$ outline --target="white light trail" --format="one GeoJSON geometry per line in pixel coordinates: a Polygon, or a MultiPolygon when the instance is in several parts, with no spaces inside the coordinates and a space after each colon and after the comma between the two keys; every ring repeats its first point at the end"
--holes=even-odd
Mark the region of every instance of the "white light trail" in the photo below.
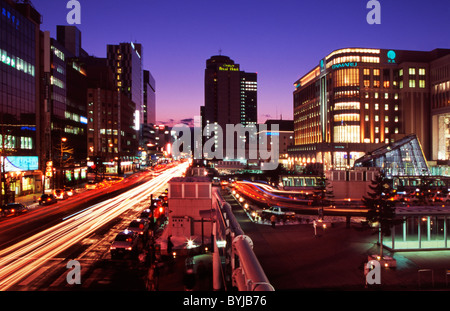
{"type": "Polygon", "coordinates": [[[145,183],[124,193],[64,218],[62,222],[50,228],[44,230],[3,250],[0,251],[0,290],[5,291],[25,277],[37,269],[48,260],[56,256],[64,250],[85,238],[99,228],[149,197],[151,193],[155,192],[164,185],[172,178],[180,175],[188,168],[188,163],[184,163],[173,168],[168,169],[160,175],[145,183]]]}

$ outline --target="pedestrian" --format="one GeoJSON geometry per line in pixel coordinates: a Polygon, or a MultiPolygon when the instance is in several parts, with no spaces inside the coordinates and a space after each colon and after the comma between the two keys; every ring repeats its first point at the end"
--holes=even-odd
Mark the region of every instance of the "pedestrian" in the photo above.
{"type": "Polygon", "coordinates": [[[167,249],[168,255],[171,256],[172,254],[172,250],[174,245],[173,244],[171,240],[171,235],[168,236],[167,249]]]}
{"type": "Polygon", "coordinates": [[[272,228],[275,228],[276,221],[277,219],[275,215],[273,215],[270,217],[271,225],[272,223],[272,228]]]}

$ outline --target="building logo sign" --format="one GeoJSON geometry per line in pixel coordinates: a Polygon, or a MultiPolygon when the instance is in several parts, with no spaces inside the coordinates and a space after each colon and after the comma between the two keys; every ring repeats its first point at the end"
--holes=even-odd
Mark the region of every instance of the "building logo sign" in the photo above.
{"type": "Polygon", "coordinates": [[[225,64],[219,67],[219,71],[239,71],[239,67],[235,67],[235,65],[225,64]]]}
{"type": "Polygon", "coordinates": [[[388,63],[396,63],[396,55],[395,51],[391,50],[390,49],[387,53],[388,61],[388,63]]]}
{"type": "Polygon", "coordinates": [[[348,62],[346,63],[336,64],[332,66],[332,69],[339,69],[344,68],[357,67],[358,65],[358,63],[356,62],[348,62]]]}
{"type": "Polygon", "coordinates": [[[325,70],[325,60],[323,59],[321,59],[320,64],[320,70],[321,72],[325,70]]]}

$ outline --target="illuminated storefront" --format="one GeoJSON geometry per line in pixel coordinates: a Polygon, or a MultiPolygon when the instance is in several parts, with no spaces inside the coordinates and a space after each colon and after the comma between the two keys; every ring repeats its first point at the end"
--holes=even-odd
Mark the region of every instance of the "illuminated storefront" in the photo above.
{"type": "Polygon", "coordinates": [[[384,246],[394,251],[429,250],[435,250],[450,249],[450,209],[447,207],[419,207],[397,208],[396,213],[397,217],[404,221],[392,227],[390,236],[384,237],[383,242],[384,246]]]}

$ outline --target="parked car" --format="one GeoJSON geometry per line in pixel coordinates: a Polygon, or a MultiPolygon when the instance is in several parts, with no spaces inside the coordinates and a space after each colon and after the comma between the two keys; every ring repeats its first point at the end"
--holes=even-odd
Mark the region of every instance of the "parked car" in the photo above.
{"type": "Polygon", "coordinates": [[[138,234],[132,231],[128,230],[123,230],[125,231],[119,232],[110,246],[111,258],[124,257],[122,256],[136,255],[138,250],[138,234]]]}
{"type": "Polygon", "coordinates": [[[140,217],[142,219],[150,220],[152,215],[152,213],[150,209],[146,209],[141,212],[140,217]]]}
{"type": "Polygon", "coordinates": [[[65,190],[61,189],[55,189],[53,193],[56,199],[59,200],[63,200],[68,198],[68,196],[65,190]]]}
{"type": "Polygon", "coordinates": [[[15,216],[28,212],[28,208],[24,205],[20,203],[11,203],[3,205],[0,209],[0,214],[2,217],[6,217],[15,216]]]}
{"type": "Polygon", "coordinates": [[[133,220],[129,225],[127,229],[130,231],[137,233],[140,236],[146,238],[148,234],[149,228],[149,221],[139,218],[140,219],[133,220]]]}
{"type": "Polygon", "coordinates": [[[57,203],[57,201],[56,197],[52,194],[44,194],[37,200],[39,201],[39,205],[48,205],[52,204],[57,203]]]}

